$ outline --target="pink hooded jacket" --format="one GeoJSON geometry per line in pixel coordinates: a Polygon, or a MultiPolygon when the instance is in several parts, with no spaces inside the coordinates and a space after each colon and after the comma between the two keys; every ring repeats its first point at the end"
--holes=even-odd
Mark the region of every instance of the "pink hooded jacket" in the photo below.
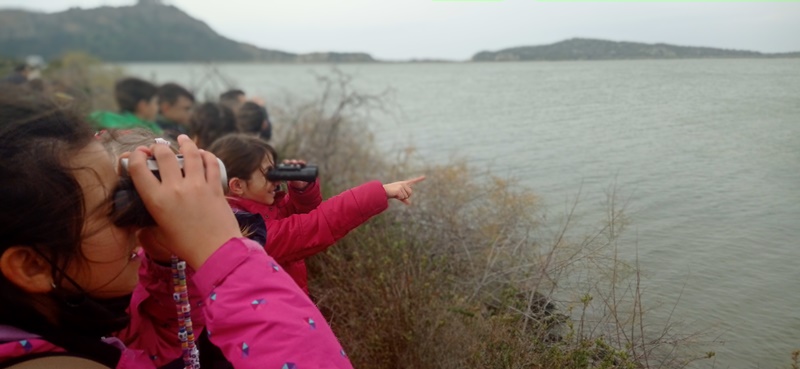
{"type": "MultiPolygon", "coordinates": [[[[254,368],[353,368],[332,331],[319,311],[282,268],[255,242],[242,238],[228,240],[200,269],[187,275],[195,334],[206,328],[211,342],[221,349],[227,359],[236,369],[254,368]]],[[[107,338],[105,342],[114,342],[124,351],[116,369],[154,369],[181,357],[181,348],[177,333],[177,319],[172,294],[171,270],[145,258],[140,269],[140,282],[133,294],[131,305],[131,324],[114,338],[107,338]]],[[[0,362],[29,354],[64,351],[32,334],[3,326],[0,331],[7,342],[0,344],[0,362]]]]}
{"type": "Polygon", "coordinates": [[[319,182],[312,183],[302,191],[290,188],[288,193],[282,192],[277,194],[273,205],[268,205],[251,200],[238,197],[228,197],[229,204],[234,211],[244,211],[254,214],[260,214],[265,222],[267,239],[265,247],[268,254],[278,262],[304,291],[308,292],[308,279],[305,259],[325,250],[352,230],[388,208],[388,201],[385,190],[379,181],[371,181],[343,192],[322,202],[321,198],[319,182]]]}

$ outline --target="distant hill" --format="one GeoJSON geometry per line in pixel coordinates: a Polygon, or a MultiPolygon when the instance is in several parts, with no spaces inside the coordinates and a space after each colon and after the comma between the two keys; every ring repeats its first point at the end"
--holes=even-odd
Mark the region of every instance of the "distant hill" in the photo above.
{"type": "Polygon", "coordinates": [[[473,56],[472,61],[550,61],[573,60],[603,60],[626,59],[679,59],[702,58],[761,58],[784,57],[800,57],[800,52],[791,53],[771,54],[749,51],[720,49],[705,47],[693,47],[679,46],[660,43],[656,44],[651,44],[631,42],[619,42],[594,39],[575,38],[547,45],[515,47],[492,52],[488,51],[479,52],[473,56]]]}
{"type": "MultiPolygon", "coordinates": [[[[69,51],[82,51],[108,61],[201,61],[248,61],[294,63],[319,63],[376,62],[368,53],[345,53],[323,52],[299,54],[261,48],[229,39],[218,34],[203,21],[193,18],[176,7],[162,4],[161,0],[138,0],[138,5],[122,7],[104,7],[89,9],[73,8],[62,12],[49,14],[20,10],[0,10],[0,56],[21,60],[30,55],[40,55],[49,61],[69,51]]],[[[701,47],[688,47],[665,44],[651,44],[576,38],[548,45],[519,47],[476,53],[471,61],[597,60],[626,59],[730,58],[800,57],[800,52],[777,54],[766,54],[752,51],[730,50],[701,47]]],[[[448,62],[443,60],[410,60],[410,62],[448,62]]]]}
{"type": "Polygon", "coordinates": [[[275,50],[262,49],[248,44],[237,42],[219,35],[205,23],[193,18],[176,7],[164,5],[158,0],[139,0],[138,5],[123,7],[104,7],[89,9],[73,8],[63,12],[49,14],[18,10],[0,10],[0,54],[10,57],[23,58],[28,55],[40,55],[49,60],[69,51],[79,50],[109,61],[251,61],[274,62],[373,62],[373,58],[365,53],[336,53],[326,52],[307,54],[296,54],[275,50]]]}

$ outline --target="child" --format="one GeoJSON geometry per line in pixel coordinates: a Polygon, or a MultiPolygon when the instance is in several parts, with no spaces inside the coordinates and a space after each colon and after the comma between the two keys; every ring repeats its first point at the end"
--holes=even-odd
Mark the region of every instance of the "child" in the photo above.
{"type": "Polygon", "coordinates": [[[192,113],[192,109],[195,103],[195,99],[194,95],[182,86],[175,83],[166,83],[158,88],[157,95],[159,110],[159,114],[156,121],[159,126],[170,140],[175,141],[178,135],[188,133],[188,128],[192,113]]]}
{"type": "MultiPolygon", "coordinates": [[[[288,193],[278,191],[278,183],[268,181],[265,174],[275,166],[277,156],[273,148],[261,139],[249,135],[237,134],[224,137],[216,141],[209,149],[225,163],[229,183],[228,201],[234,212],[244,212],[259,214],[263,217],[267,230],[266,250],[292,277],[303,290],[308,292],[307,273],[304,259],[327,249],[347,233],[388,208],[388,199],[395,198],[409,205],[413,185],[421,181],[424,177],[383,185],[377,181],[368,182],[322,202],[319,182],[303,182],[293,181],[288,184],[288,193]]],[[[303,164],[302,161],[292,160],[288,163],[303,164]]]]}
{"type": "MultiPolygon", "coordinates": [[[[125,153],[134,151],[137,147],[150,145],[158,140],[165,140],[162,138],[158,138],[153,132],[143,129],[134,129],[130,130],[106,130],[98,132],[94,136],[109,150],[115,160],[121,158],[125,153]]],[[[266,228],[264,222],[258,214],[238,213],[235,216],[239,225],[243,235],[263,245],[266,241],[266,228]]],[[[169,144],[171,149],[177,154],[177,150],[173,147],[169,141],[162,141],[162,143],[169,144]]],[[[148,236],[154,236],[150,229],[142,232],[148,236]]],[[[141,233],[138,237],[142,237],[141,233]]]]}
{"type": "Polygon", "coordinates": [[[0,241],[0,364],[6,365],[58,352],[90,359],[111,368],[152,369],[175,360],[180,352],[171,268],[162,266],[166,255],[173,254],[186,261],[191,309],[204,320],[196,323],[211,332],[210,338],[235,368],[296,367],[351,367],[328,325],[309,299],[255,242],[244,239],[224,197],[216,157],[199,149],[185,135],[177,138],[184,158],[183,175],[173,152],[165,145],[142,146],[128,155],[130,177],[156,224],[162,243],[142,242],[143,252],[135,250],[135,235],[142,228],[115,226],[114,193],[120,181],[116,161],[94,136],[90,125],[77,114],[59,108],[45,99],[8,88],[0,94],[0,241]],[[159,166],[160,180],[147,168],[146,158],[153,155],[159,166]]]}
{"type": "Polygon", "coordinates": [[[238,129],[233,111],[221,104],[209,103],[203,103],[195,109],[190,120],[189,127],[190,135],[198,147],[202,149],[206,149],[217,139],[225,135],[238,132],[238,129]]]}
{"type": "Polygon", "coordinates": [[[155,123],[158,112],[157,87],[151,83],[137,78],[126,78],[117,82],[115,86],[115,97],[119,110],[119,114],[115,113],[102,111],[93,113],[90,117],[98,128],[105,129],[122,129],[143,128],[148,129],[157,134],[161,134],[163,130],[155,123]]]}
{"type": "Polygon", "coordinates": [[[272,134],[272,122],[270,121],[268,113],[265,107],[253,102],[245,102],[236,112],[236,120],[239,132],[255,135],[260,137],[266,141],[270,141],[272,134]]]}
{"type": "Polygon", "coordinates": [[[231,111],[236,112],[247,100],[245,92],[241,90],[237,89],[231,89],[221,94],[219,98],[219,103],[231,109],[231,111]]]}

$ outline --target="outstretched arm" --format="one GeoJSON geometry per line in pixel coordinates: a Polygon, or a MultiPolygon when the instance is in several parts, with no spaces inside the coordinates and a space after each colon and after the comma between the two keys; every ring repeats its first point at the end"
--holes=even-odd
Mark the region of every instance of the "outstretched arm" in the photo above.
{"type": "Polygon", "coordinates": [[[380,182],[373,181],[346,191],[323,202],[315,209],[306,214],[296,214],[277,220],[266,219],[267,231],[267,238],[266,249],[268,254],[273,257],[280,263],[290,262],[307,258],[326,249],[352,230],[383,211],[388,207],[386,194],[380,182]]]}

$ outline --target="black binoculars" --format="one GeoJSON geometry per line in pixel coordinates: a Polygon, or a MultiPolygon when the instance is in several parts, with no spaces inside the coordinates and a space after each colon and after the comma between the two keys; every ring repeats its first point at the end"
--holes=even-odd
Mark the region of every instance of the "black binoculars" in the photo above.
{"type": "MultiPolygon", "coordinates": [[[[113,201],[113,220],[114,224],[121,227],[132,226],[148,227],[157,224],[147,210],[130,177],[127,173],[128,167],[128,159],[124,157],[121,161],[123,171],[120,181],[114,192],[113,201]]],[[[266,173],[267,180],[275,182],[282,181],[297,181],[314,182],[318,175],[318,167],[313,165],[280,164],[266,173]]],[[[220,167],[222,191],[227,191],[228,185],[228,180],[225,167],[221,160],[217,159],[220,167]]],[[[155,159],[150,158],[146,161],[148,167],[156,177],[160,179],[158,164],[155,159]]],[[[183,169],[183,155],[177,155],[179,166],[183,169]]]]}
{"type": "Polygon", "coordinates": [[[278,164],[275,168],[267,172],[266,176],[268,180],[273,182],[284,181],[296,181],[315,182],[318,175],[318,167],[313,165],[285,164],[278,164]]]}

